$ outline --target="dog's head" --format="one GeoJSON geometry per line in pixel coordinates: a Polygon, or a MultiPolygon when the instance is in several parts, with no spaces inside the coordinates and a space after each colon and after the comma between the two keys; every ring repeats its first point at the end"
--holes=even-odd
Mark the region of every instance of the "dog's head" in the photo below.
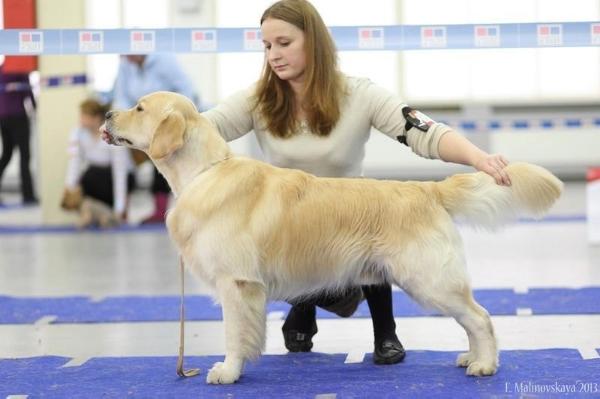
{"type": "Polygon", "coordinates": [[[186,97],[176,93],[162,91],[150,94],[141,98],[135,106],[127,110],[117,110],[108,112],[106,116],[106,123],[100,128],[108,137],[110,144],[123,145],[144,151],[153,159],[161,159],[178,150],[184,144],[184,135],[189,122],[198,118],[198,113],[192,101],[186,97]]]}

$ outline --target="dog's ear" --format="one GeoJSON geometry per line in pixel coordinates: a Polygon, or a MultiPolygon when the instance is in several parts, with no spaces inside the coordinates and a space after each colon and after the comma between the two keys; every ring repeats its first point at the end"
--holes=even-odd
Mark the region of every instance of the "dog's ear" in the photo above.
{"type": "Polygon", "coordinates": [[[183,139],[186,125],[184,118],[180,112],[173,111],[162,121],[154,133],[149,149],[149,156],[154,159],[158,159],[163,158],[180,148],[183,144],[183,139]]]}

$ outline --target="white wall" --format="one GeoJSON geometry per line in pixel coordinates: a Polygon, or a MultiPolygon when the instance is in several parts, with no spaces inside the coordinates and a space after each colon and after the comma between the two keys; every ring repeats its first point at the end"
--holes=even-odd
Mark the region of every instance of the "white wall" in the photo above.
{"type": "MultiPolygon", "coordinates": [[[[559,48],[549,49],[457,50],[386,52],[340,52],[341,68],[348,74],[368,77],[414,105],[456,105],[470,109],[475,105],[500,104],[578,103],[597,104],[600,97],[600,48],[559,48]]],[[[573,3],[557,0],[400,0],[313,0],[328,25],[378,25],[401,24],[470,23],[600,20],[600,0],[579,0],[573,3]]],[[[209,26],[227,27],[258,26],[260,16],[272,0],[86,0],[87,27],[108,28],[131,27],[192,27],[209,26]]],[[[600,133],[593,129],[578,133],[577,129],[538,132],[532,131],[505,132],[470,136],[491,152],[501,151],[512,159],[524,159],[562,168],[583,170],[588,164],[599,164],[600,133]]],[[[262,53],[248,54],[180,54],[176,55],[192,78],[206,105],[215,104],[233,92],[250,84],[258,77],[263,60],[262,53]]],[[[367,174],[408,177],[440,176],[456,170],[438,162],[419,159],[406,148],[375,132],[368,144],[365,168],[367,174]]],[[[97,90],[109,90],[116,74],[118,59],[116,55],[88,56],[88,71],[97,90]]],[[[259,156],[254,138],[248,137],[233,143],[234,151],[259,156]]]]}
{"type": "MultiPolygon", "coordinates": [[[[403,52],[402,58],[405,69],[402,74],[405,97],[410,101],[417,101],[421,103],[470,102],[482,102],[491,101],[503,103],[517,101],[534,103],[573,100],[596,100],[600,94],[600,48],[521,49],[481,50],[409,51],[403,52]],[[577,79],[568,78],[577,75],[577,79]]],[[[558,0],[405,0],[399,3],[401,7],[399,24],[452,24],[541,22],[587,21],[600,19],[600,0],[579,0],[571,3],[558,0]]]]}

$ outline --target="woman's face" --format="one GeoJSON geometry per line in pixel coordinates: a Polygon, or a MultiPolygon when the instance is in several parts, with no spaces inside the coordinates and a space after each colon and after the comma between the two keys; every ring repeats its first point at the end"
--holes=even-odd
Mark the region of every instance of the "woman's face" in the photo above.
{"type": "Polygon", "coordinates": [[[269,18],[263,21],[261,28],[263,41],[265,46],[266,55],[269,65],[278,77],[282,80],[288,81],[291,83],[302,83],[304,78],[304,74],[306,67],[306,58],[304,48],[304,32],[294,25],[279,19],[269,18]]]}

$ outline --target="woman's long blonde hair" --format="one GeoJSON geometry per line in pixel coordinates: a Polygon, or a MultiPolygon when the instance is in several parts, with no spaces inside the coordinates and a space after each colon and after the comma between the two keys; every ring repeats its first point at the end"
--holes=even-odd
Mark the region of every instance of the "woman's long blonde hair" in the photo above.
{"type": "Polygon", "coordinates": [[[277,137],[285,138],[293,136],[298,130],[298,123],[295,110],[302,106],[306,112],[308,125],[311,131],[320,136],[328,136],[340,118],[340,104],[345,91],[343,78],[338,69],[336,47],[328,30],[317,10],[307,0],[281,0],[269,7],[262,15],[261,24],[268,18],[278,19],[291,24],[302,30],[305,36],[304,47],[306,57],[305,86],[303,96],[304,104],[295,104],[295,98],[289,83],[280,79],[272,70],[266,58],[261,76],[256,88],[254,107],[265,122],[269,131],[277,137]]]}

